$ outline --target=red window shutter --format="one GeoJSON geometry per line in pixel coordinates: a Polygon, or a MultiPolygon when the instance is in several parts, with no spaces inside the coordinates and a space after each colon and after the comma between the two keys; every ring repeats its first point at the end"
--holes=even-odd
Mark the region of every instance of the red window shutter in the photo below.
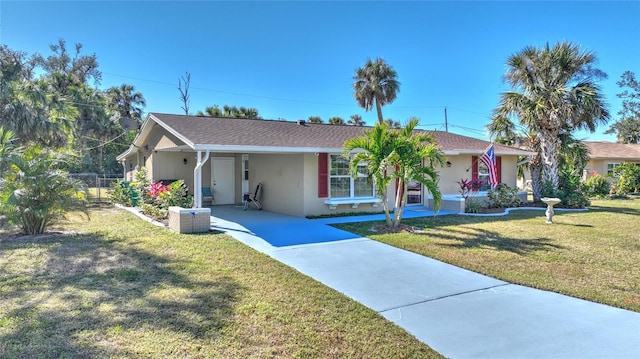
{"type": "Polygon", "coordinates": [[[501,156],[496,156],[496,164],[497,180],[498,184],[502,183],[501,174],[501,156]]]}
{"type": "Polygon", "coordinates": [[[329,188],[328,179],[328,153],[318,153],[318,198],[324,198],[328,197],[328,186],[329,188]]]}
{"type": "Polygon", "coordinates": [[[479,169],[479,163],[478,165],[479,157],[477,156],[472,156],[472,180],[476,180],[478,179],[479,169]]]}

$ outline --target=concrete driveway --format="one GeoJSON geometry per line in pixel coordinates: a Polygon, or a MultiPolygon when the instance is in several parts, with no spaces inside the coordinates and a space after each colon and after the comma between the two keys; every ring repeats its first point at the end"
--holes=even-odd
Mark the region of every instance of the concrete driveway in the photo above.
{"type": "MultiPolygon", "coordinates": [[[[334,219],[312,220],[288,216],[266,211],[249,210],[245,212],[236,207],[220,208],[214,207],[212,211],[212,228],[224,231],[253,248],[267,254],[378,312],[445,356],[455,358],[640,358],[640,314],[625,310],[508,283],[333,228],[325,224],[334,221],[360,221],[372,218],[343,217],[334,219]]],[[[408,216],[433,215],[426,210],[407,211],[408,216]]]]}

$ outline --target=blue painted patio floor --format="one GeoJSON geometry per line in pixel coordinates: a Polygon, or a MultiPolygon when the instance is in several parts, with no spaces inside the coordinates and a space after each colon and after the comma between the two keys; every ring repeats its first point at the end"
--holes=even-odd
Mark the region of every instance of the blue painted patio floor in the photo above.
{"type": "MultiPolygon", "coordinates": [[[[329,224],[384,220],[384,214],[379,214],[313,219],[298,217],[251,208],[245,211],[239,206],[215,206],[211,208],[212,222],[212,228],[225,229],[224,226],[233,226],[232,222],[236,224],[234,230],[249,233],[261,238],[272,246],[277,247],[282,247],[317,243],[321,243],[360,238],[358,235],[335,228],[329,224]]],[[[410,218],[432,216],[434,212],[424,207],[410,207],[403,213],[403,218],[410,218]]],[[[452,213],[440,211],[438,215],[450,214],[452,213]]]]}

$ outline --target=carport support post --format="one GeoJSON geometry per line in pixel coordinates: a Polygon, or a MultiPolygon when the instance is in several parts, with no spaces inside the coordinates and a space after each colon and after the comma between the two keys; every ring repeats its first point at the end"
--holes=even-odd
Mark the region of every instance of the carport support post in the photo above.
{"type": "Polygon", "coordinates": [[[202,176],[201,169],[204,164],[209,158],[210,150],[206,150],[204,159],[202,159],[202,151],[197,151],[197,163],[194,169],[194,187],[193,191],[194,195],[193,208],[202,208],[202,176]]]}

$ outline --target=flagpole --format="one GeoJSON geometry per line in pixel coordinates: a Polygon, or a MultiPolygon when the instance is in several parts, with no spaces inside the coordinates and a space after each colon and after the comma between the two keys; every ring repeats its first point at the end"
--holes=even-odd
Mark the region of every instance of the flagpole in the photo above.
{"type": "Polygon", "coordinates": [[[471,165],[469,168],[467,168],[465,172],[469,172],[469,170],[473,167],[475,163],[477,163],[481,156],[484,155],[489,149],[490,148],[494,145],[494,142],[491,142],[484,150],[480,155],[480,156],[477,156],[476,160],[471,162],[473,163],[471,165]]]}

